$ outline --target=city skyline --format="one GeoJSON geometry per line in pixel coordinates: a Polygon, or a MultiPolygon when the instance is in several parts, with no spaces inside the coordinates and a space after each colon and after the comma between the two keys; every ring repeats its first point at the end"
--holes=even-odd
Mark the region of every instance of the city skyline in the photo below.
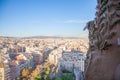
{"type": "Polygon", "coordinates": [[[9,36],[18,37],[37,36],[50,36],[69,37],[82,37],[86,38],[88,33],[87,32],[86,30],[84,33],[83,29],[88,21],[93,19],[94,16],[95,18],[95,12],[96,0],[87,1],[85,0],[34,0],[36,1],[30,0],[1,0],[0,3],[0,36],[9,36]]]}

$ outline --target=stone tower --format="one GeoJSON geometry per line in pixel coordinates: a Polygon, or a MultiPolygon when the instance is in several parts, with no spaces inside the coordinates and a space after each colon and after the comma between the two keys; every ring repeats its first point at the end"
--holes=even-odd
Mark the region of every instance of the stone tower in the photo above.
{"type": "Polygon", "coordinates": [[[120,80],[120,0],[97,0],[98,6],[97,4],[96,11],[96,16],[94,20],[87,23],[86,28],[88,29],[89,33],[89,46],[90,44],[89,50],[87,56],[86,63],[85,80],[120,80]]]}

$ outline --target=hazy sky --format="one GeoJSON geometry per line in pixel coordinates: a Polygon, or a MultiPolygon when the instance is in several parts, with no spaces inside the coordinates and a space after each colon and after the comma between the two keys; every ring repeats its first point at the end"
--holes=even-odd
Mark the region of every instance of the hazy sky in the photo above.
{"type": "Polygon", "coordinates": [[[78,37],[85,37],[87,36],[87,32],[84,32],[83,29],[85,26],[87,21],[92,20],[95,18],[95,13],[96,1],[98,0],[0,0],[0,36],[12,36],[16,37],[31,36],[62,36],[67,37],[65,36],[78,37]]]}

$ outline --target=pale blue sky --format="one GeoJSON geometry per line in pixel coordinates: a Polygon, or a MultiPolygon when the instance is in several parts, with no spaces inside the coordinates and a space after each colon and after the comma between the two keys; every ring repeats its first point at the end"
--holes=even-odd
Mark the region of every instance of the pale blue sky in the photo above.
{"type": "Polygon", "coordinates": [[[75,37],[85,37],[87,36],[87,32],[84,32],[83,29],[85,26],[87,21],[92,20],[94,19],[95,15],[95,9],[97,1],[98,0],[0,0],[0,36],[12,36],[16,37],[33,36],[52,36],[75,37]]]}

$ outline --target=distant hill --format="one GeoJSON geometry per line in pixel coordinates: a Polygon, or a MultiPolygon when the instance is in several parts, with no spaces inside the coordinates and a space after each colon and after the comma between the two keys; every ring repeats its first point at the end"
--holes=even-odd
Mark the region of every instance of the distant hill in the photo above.
{"type": "Polygon", "coordinates": [[[58,39],[56,38],[60,38],[73,39],[85,39],[87,38],[74,37],[64,37],[52,36],[35,36],[23,37],[16,37],[4,36],[0,36],[0,38],[15,38],[28,39],[36,38],[39,39],[39,38],[42,39],[53,38],[58,39]]]}
{"type": "Polygon", "coordinates": [[[52,36],[32,36],[28,37],[21,37],[25,39],[32,38],[43,38],[41,39],[50,38],[63,38],[76,39],[81,39],[83,38],[75,37],[64,37],[52,36]]]}
{"type": "Polygon", "coordinates": [[[0,36],[0,38],[18,38],[20,37],[16,37],[6,36],[0,36]]]}

